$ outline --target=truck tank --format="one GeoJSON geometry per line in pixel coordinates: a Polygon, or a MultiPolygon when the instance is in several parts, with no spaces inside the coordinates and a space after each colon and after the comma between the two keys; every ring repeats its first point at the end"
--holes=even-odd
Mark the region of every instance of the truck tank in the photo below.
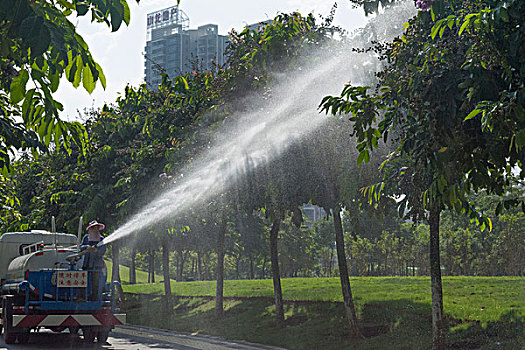
{"type": "MultiPolygon", "coordinates": [[[[0,236],[0,280],[5,280],[7,277],[8,264],[15,258],[23,255],[23,248],[36,243],[41,243],[44,245],[51,245],[55,243],[55,234],[47,231],[39,230],[34,230],[27,232],[13,232],[5,233],[0,236]]],[[[63,233],[56,233],[56,241],[58,246],[66,247],[73,246],[76,244],[77,239],[75,235],[63,233]]],[[[53,264],[49,267],[52,268],[53,264]]]]}
{"type": "Polygon", "coordinates": [[[27,278],[27,271],[54,270],[68,270],[70,265],[66,258],[76,251],[72,249],[64,249],[62,248],[58,250],[52,249],[45,249],[14,258],[8,266],[6,277],[6,283],[10,283],[22,281],[27,278]]]}

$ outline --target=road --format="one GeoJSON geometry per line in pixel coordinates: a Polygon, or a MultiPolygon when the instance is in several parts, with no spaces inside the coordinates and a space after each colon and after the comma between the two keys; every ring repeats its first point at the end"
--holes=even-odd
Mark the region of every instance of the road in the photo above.
{"type": "Polygon", "coordinates": [[[39,333],[32,333],[28,344],[22,345],[6,345],[0,336],[0,349],[18,350],[49,349],[86,349],[129,350],[154,350],[165,349],[188,350],[224,350],[228,349],[245,350],[279,350],[279,348],[247,343],[237,343],[225,341],[216,338],[187,335],[160,330],[128,326],[120,326],[111,332],[107,344],[85,344],[80,336],[72,335],[67,333],[55,334],[48,331],[43,331],[39,333]]]}

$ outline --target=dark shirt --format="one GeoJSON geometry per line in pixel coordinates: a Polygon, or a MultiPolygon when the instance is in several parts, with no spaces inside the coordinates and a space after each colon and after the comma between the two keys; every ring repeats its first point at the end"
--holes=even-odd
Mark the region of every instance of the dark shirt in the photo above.
{"type": "MultiPolygon", "coordinates": [[[[85,255],[83,260],[82,269],[102,269],[104,265],[103,257],[106,251],[106,246],[104,245],[98,248],[94,253],[89,252],[85,255]]],[[[80,248],[80,251],[84,251],[89,246],[95,246],[101,241],[88,241],[88,233],[83,238],[80,248]]]]}

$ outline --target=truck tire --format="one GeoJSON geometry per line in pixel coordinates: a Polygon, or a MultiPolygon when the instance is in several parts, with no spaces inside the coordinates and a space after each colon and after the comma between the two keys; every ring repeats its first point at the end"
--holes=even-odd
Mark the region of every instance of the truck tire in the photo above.
{"type": "Polygon", "coordinates": [[[69,326],[68,329],[70,334],[77,335],[78,335],[78,333],[80,329],[78,326],[69,326]]]}
{"type": "Polygon", "coordinates": [[[109,336],[109,330],[103,329],[97,333],[97,341],[99,344],[103,344],[106,343],[109,336]]]}
{"type": "Polygon", "coordinates": [[[30,336],[30,331],[28,330],[22,333],[18,333],[17,336],[18,342],[21,344],[27,344],[29,340],[30,336]]]}
{"type": "Polygon", "coordinates": [[[4,342],[7,344],[15,344],[17,336],[17,335],[11,332],[5,332],[3,335],[4,342]]]}
{"type": "Polygon", "coordinates": [[[2,316],[3,327],[4,325],[3,334],[3,338],[6,344],[13,344],[16,342],[17,334],[13,332],[11,328],[12,316],[13,298],[10,296],[6,296],[3,301],[2,316]]]}
{"type": "Polygon", "coordinates": [[[97,334],[93,328],[91,327],[86,327],[82,328],[84,342],[89,343],[93,343],[97,334]]]}

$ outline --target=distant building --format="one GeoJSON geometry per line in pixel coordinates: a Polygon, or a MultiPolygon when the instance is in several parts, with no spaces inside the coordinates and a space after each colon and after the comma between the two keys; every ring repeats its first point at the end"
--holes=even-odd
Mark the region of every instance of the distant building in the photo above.
{"type": "Polygon", "coordinates": [[[214,24],[209,24],[201,26],[196,29],[187,31],[190,37],[190,47],[192,56],[198,58],[201,68],[206,71],[210,71],[213,70],[215,65],[223,65],[225,62],[225,52],[228,36],[218,35],[218,25],[214,24]]]}
{"type": "Polygon", "coordinates": [[[264,30],[265,27],[273,22],[274,21],[270,19],[268,20],[267,20],[259,22],[252,24],[247,25],[244,27],[252,31],[264,30]]]}
{"type": "Polygon", "coordinates": [[[314,222],[319,219],[326,217],[327,215],[324,209],[318,206],[307,203],[302,206],[302,210],[303,214],[306,218],[307,221],[304,223],[309,227],[311,227],[314,222]]]}
{"type": "Polygon", "coordinates": [[[218,25],[210,24],[200,26],[196,29],[189,30],[189,17],[176,6],[175,6],[147,14],[147,41],[145,49],[145,82],[150,87],[157,87],[161,81],[161,77],[159,73],[164,72],[173,77],[191,72],[196,63],[201,70],[210,71],[214,69],[215,65],[222,65],[225,61],[225,50],[227,43],[227,36],[218,35],[218,25]]]}

